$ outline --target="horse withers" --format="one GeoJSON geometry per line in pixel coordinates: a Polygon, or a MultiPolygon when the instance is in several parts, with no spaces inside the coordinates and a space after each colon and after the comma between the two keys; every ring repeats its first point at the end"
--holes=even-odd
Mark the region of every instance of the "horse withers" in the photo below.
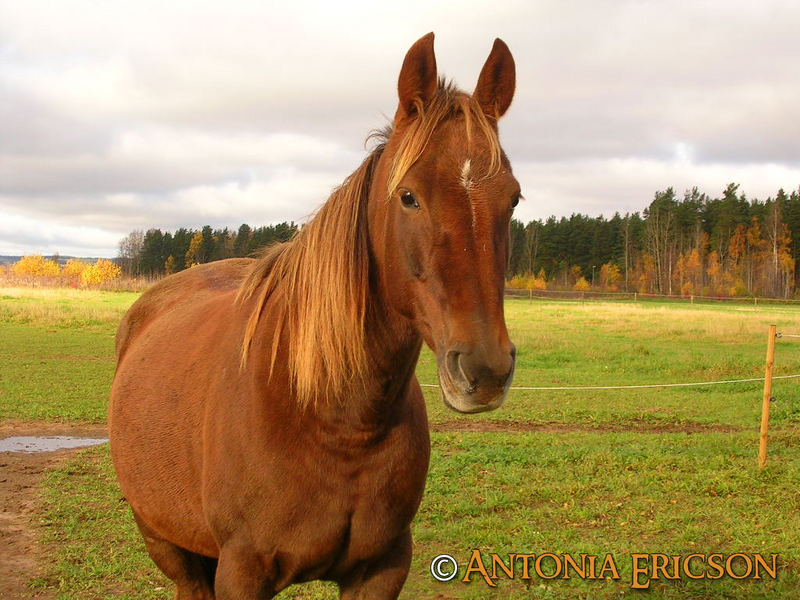
{"type": "Polygon", "coordinates": [[[438,79],[431,33],[409,48],[398,81],[399,106],[391,126],[380,135],[377,146],[290,242],[270,247],[257,259],[232,259],[199,266],[165,278],[144,293],[121,321],[116,342],[117,365],[109,409],[111,448],[118,479],[154,562],[176,585],[176,598],[267,599],[292,583],[321,579],[338,583],[342,598],[396,599],[408,574],[412,546],[410,526],[423,494],[430,452],[426,408],[414,371],[423,340],[436,354],[443,402],[458,412],[471,413],[494,409],[502,403],[513,376],[515,350],[508,337],[503,312],[504,273],[509,251],[509,221],[521,192],[497,138],[497,121],[510,106],[515,86],[514,60],[504,42],[496,40],[471,96],[438,79]]]}

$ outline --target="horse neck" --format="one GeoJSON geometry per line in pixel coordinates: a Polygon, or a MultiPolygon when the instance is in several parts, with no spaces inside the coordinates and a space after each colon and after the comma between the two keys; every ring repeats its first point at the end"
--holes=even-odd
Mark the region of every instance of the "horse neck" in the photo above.
{"type": "Polygon", "coordinates": [[[421,338],[411,326],[409,321],[392,310],[377,289],[370,289],[365,326],[365,344],[369,359],[369,366],[362,380],[353,383],[352,390],[345,399],[338,399],[318,404],[315,410],[316,416],[327,422],[364,431],[382,431],[400,419],[405,412],[408,389],[413,378],[422,343],[421,338]]]}
{"type": "Polygon", "coordinates": [[[400,385],[405,389],[405,385],[412,376],[422,344],[421,337],[412,326],[409,320],[392,309],[385,295],[375,288],[370,295],[370,303],[367,314],[366,332],[367,348],[374,365],[374,376],[385,383],[390,382],[400,385]]]}

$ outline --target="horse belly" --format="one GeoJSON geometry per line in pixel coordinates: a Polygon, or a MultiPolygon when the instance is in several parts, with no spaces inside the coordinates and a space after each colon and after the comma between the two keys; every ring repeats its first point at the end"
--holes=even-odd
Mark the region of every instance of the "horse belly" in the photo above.
{"type": "Polygon", "coordinates": [[[205,521],[202,505],[202,398],[187,382],[203,376],[199,373],[192,373],[192,367],[170,357],[182,356],[179,342],[168,344],[169,335],[159,335],[130,348],[119,364],[112,389],[109,417],[110,438],[113,462],[124,495],[137,515],[153,530],[167,540],[190,551],[210,556],[217,555],[217,547],[205,521]],[[163,351],[169,347],[168,357],[163,351]]]}

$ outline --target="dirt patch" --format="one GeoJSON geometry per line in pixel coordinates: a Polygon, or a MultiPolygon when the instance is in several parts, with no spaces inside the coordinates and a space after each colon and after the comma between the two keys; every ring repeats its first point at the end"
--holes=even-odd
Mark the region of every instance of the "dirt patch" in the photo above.
{"type": "Polygon", "coordinates": [[[631,421],[624,423],[573,424],[555,423],[533,423],[502,421],[481,421],[465,420],[451,420],[435,423],[430,426],[431,431],[439,433],[456,433],[460,432],[475,433],[513,433],[517,432],[554,433],[640,433],[645,434],[678,433],[692,434],[703,433],[730,433],[742,431],[742,429],[726,425],[691,422],[683,423],[656,423],[641,421],[631,421]]]}
{"type": "MultiPolygon", "coordinates": [[[[47,560],[46,549],[41,546],[36,524],[39,487],[44,473],[61,462],[76,450],[60,450],[55,452],[37,453],[0,452],[0,598],[5,600],[32,599],[48,600],[54,597],[51,592],[32,590],[27,584],[41,573],[41,567],[47,560]]],[[[80,437],[107,437],[107,427],[103,425],[75,425],[6,421],[0,424],[0,439],[13,436],[45,436],[66,435],[80,437]]]]}

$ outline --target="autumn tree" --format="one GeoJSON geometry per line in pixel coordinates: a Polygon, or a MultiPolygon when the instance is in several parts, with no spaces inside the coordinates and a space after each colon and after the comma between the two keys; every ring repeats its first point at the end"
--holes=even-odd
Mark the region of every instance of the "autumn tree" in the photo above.
{"type": "Polygon", "coordinates": [[[44,258],[42,255],[31,255],[24,256],[12,266],[12,271],[15,275],[23,277],[58,277],[60,273],[60,268],[57,262],[53,260],[44,258]]]}
{"type": "Polygon", "coordinates": [[[185,255],[185,264],[187,268],[200,264],[201,260],[200,257],[202,252],[203,240],[203,233],[198,231],[192,237],[190,241],[189,248],[185,255]]]}
{"type": "Polygon", "coordinates": [[[616,291],[618,288],[617,284],[622,278],[620,270],[616,264],[610,263],[606,263],[601,266],[599,273],[599,282],[603,290],[610,291],[616,291]]]}
{"type": "Polygon", "coordinates": [[[77,259],[68,259],[67,261],[61,270],[61,275],[76,282],[80,280],[82,272],[89,266],[87,263],[77,259]]]}
{"type": "Polygon", "coordinates": [[[87,265],[81,273],[81,284],[84,286],[97,286],[115,279],[121,275],[122,271],[120,267],[110,260],[101,258],[96,261],[93,265],[87,265]]]}

